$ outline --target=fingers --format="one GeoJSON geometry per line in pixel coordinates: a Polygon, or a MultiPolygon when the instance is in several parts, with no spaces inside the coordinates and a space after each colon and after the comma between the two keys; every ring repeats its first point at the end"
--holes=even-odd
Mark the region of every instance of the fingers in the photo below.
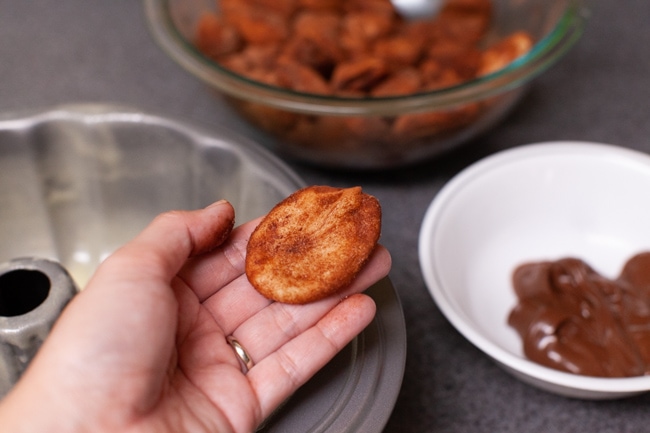
{"type": "Polygon", "coordinates": [[[203,306],[209,311],[215,321],[220,327],[226,335],[230,335],[237,326],[254,316],[268,306],[272,304],[272,302],[257,292],[250,284],[245,274],[241,274],[238,278],[220,290],[203,302],[203,306]]]}
{"type": "Polygon", "coordinates": [[[308,380],[371,322],[377,309],[371,298],[365,295],[357,294],[345,299],[334,308],[314,325],[256,364],[249,372],[247,376],[258,397],[263,416],[268,417],[273,410],[308,380]]]}
{"type": "MultiPolygon", "coordinates": [[[[259,218],[236,227],[226,242],[210,253],[191,258],[179,273],[179,277],[194,291],[200,301],[208,309],[227,335],[232,333],[239,325],[272,303],[253,289],[244,273],[247,242],[251,233],[262,219],[259,218]]],[[[390,267],[390,255],[384,247],[378,246],[347,292],[347,294],[360,292],[387,274],[390,267]]]]}
{"type": "Polygon", "coordinates": [[[180,277],[193,289],[200,301],[203,301],[225,285],[231,282],[244,273],[246,249],[250,234],[259,223],[259,218],[241,225],[234,229],[227,241],[218,248],[211,252],[198,257],[191,258],[179,273],[180,277]]]}
{"type": "Polygon", "coordinates": [[[133,270],[135,274],[143,272],[147,278],[158,277],[168,282],[174,277],[189,257],[211,250],[228,238],[234,224],[234,210],[231,204],[223,200],[215,203],[203,209],[194,211],[175,211],[167,212],[157,216],[141,233],[107,259],[107,262],[118,262],[114,266],[118,266],[120,278],[128,278],[133,275],[124,270],[133,270]]]}
{"type": "Polygon", "coordinates": [[[305,305],[294,305],[279,303],[271,304],[243,323],[231,334],[246,347],[249,355],[254,362],[260,361],[297,336],[316,324],[320,319],[340,302],[339,298],[331,297],[323,300],[305,305]]]}
{"type": "MultiPolygon", "coordinates": [[[[211,313],[226,335],[233,334],[247,347],[270,347],[274,350],[287,339],[311,325],[321,316],[342,298],[362,291],[386,275],[390,269],[391,263],[390,253],[380,244],[372,253],[367,263],[348,288],[337,294],[321,301],[303,305],[290,305],[271,302],[258,293],[250,284],[245,275],[243,275],[205,301],[204,305],[211,313]],[[275,337],[284,339],[276,342],[275,337]]],[[[261,349],[261,356],[265,356],[269,349],[261,349]]]]}

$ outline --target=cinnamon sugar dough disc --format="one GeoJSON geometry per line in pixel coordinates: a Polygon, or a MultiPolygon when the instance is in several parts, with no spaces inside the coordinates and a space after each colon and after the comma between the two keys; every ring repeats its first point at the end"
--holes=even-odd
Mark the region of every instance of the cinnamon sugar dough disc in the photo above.
{"type": "Polygon", "coordinates": [[[367,261],[378,241],[381,229],[381,208],[376,198],[361,191],[361,186],[343,189],[326,186],[310,186],[297,191],[276,205],[263,219],[253,232],[248,243],[245,270],[250,283],[265,297],[280,302],[298,304],[316,301],[341,290],[349,284],[367,261]]]}

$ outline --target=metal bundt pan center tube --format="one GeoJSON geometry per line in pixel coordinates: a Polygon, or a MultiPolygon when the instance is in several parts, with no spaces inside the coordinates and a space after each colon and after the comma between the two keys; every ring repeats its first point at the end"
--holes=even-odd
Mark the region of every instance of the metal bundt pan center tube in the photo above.
{"type": "Polygon", "coordinates": [[[49,333],[51,328],[63,309],[76,293],[77,289],[72,279],[65,269],[57,263],[46,259],[30,258],[19,258],[8,262],[0,263],[0,399],[4,396],[17,381],[49,333]]]}

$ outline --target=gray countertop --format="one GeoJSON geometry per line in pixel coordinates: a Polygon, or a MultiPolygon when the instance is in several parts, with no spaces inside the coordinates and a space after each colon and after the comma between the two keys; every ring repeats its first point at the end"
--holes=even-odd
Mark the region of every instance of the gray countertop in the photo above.
{"type": "MultiPolygon", "coordinates": [[[[290,164],[307,183],[340,186],[358,184],[381,201],[384,211],[383,243],[392,251],[394,263],[391,278],[403,304],[407,327],[408,349],[403,387],[385,431],[414,432],[636,432],[646,430],[650,416],[650,394],[617,401],[594,402],[566,399],[534,389],[509,376],[456,332],[436,308],[421,278],[417,254],[418,231],[425,210],[444,183],[469,164],[495,151],[529,143],[557,140],[579,140],[609,143],[650,152],[650,2],[643,0],[591,0],[591,14],[585,34],[568,55],[535,82],[515,111],[496,129],[451,154],[417,167],[383,174],[334,172],[290,164]]],[[[200,83],[175,64],[155,44],[146,27],[142,4],[135,0],[28,0],[0,0],[0,113],[80,102],[116,103],[202,124],[223,124],[258,141],[263,140],[200,83]]]]}

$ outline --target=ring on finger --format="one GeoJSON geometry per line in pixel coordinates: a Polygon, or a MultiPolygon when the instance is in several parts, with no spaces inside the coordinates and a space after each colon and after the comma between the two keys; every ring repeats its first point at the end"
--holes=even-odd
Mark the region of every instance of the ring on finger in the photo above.
{"type": "Polygon", "coordinates": [[[228,344],[233,348],[236,355],[240,363],[242,371],[245,375],[255,364],[250,356],[238,340],[231,335],[226,337],[228,344]]]}

